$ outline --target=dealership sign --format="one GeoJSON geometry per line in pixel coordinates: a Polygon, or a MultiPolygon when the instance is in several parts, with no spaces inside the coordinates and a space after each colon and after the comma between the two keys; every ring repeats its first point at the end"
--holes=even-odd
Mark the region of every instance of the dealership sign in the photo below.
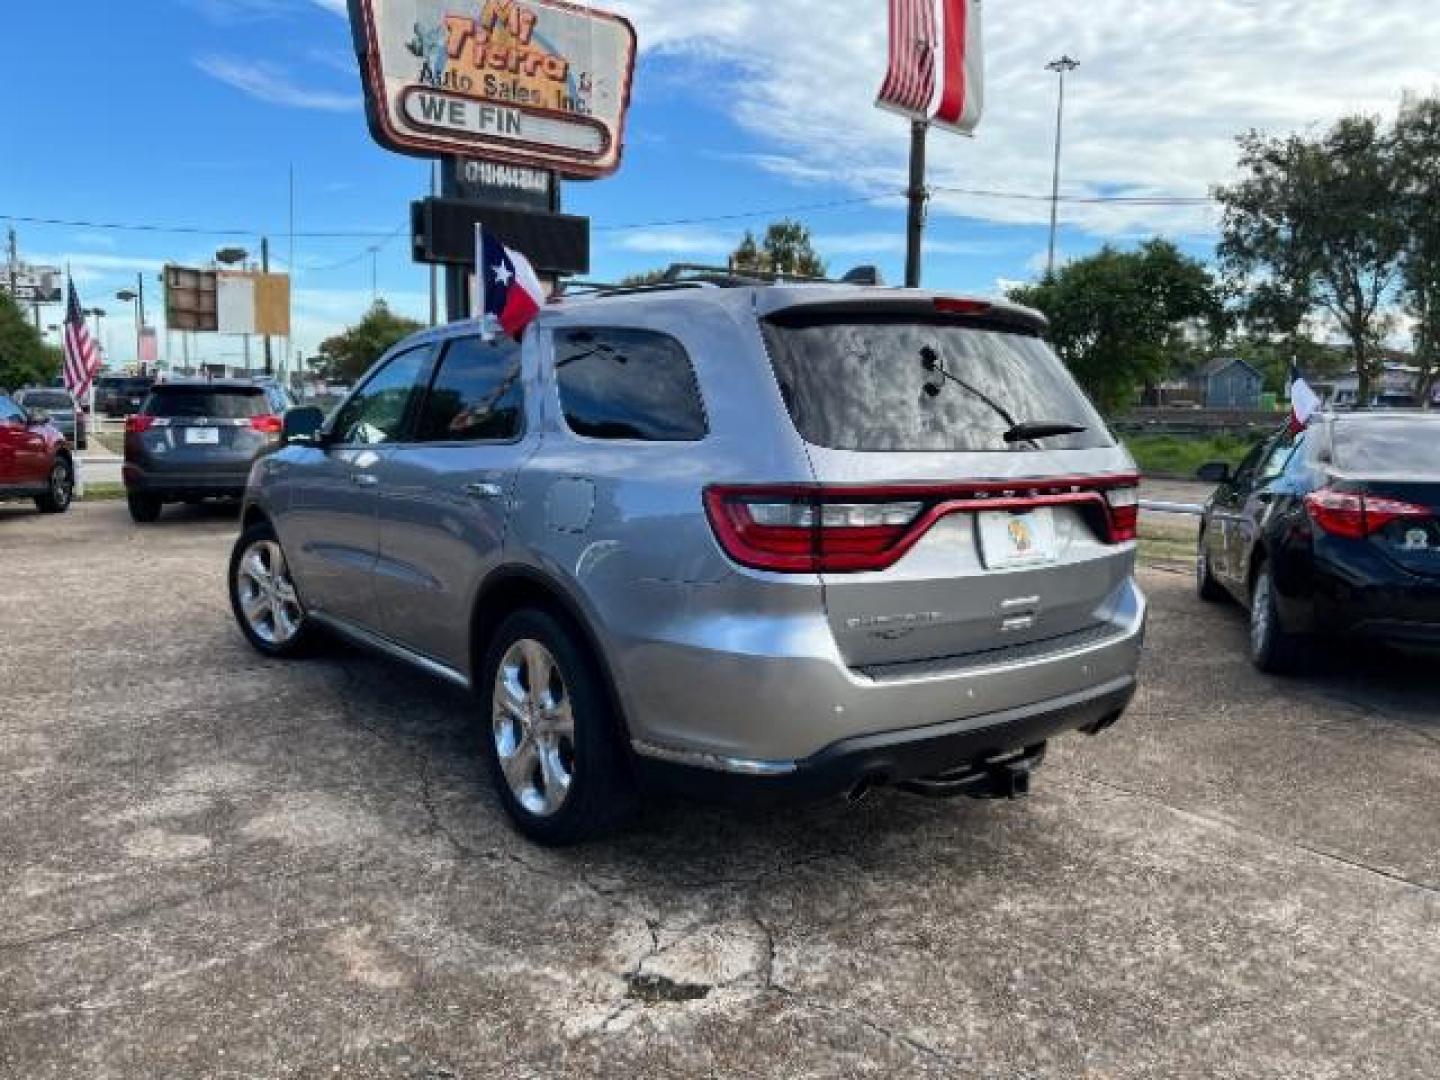
{"type": "Polygon", "coordinates": [[[594,178],[611,174],[619,167],[636,50],[635,30],[624,18],[557,0],[349,0],[371,128],[378,142],[390,149],[421,156],[458,155],[555,172],[568,177],[594,178]]]}

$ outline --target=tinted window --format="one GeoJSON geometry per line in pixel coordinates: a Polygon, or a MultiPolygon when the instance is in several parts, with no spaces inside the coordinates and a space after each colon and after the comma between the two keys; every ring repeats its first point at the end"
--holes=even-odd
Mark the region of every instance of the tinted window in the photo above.
{"type": "Polygon", "coordinates": [[[259,388],[245,387],[217,387],[199,386],[193,387],[170,384],[152,389],[141,410],[144,415],[173,418],[242,419],[264,414],[269,410],[264,393],[259,388]]]}
{"type": "Polygon", "coordinates": [[[73,403],[68,393],[63,391],[47,390],[24,391],[22,396],[23,404],[28,408],[40,408],[49,411],[68,411],[73,409],[73,403]]]}
{"type": "Polygon", "coordinates": [[[1244,487],[1252,482],[1261,463],[1269,454],[1273,446],[1273,439],[1267,439],[1257,445],[1250,451],[1237,468],[1231,482],[1234,487],[1244,487]]]}
{"type": "Polygon", "coordinates": [[[836,321],[828,319],[775,321],[766,325],[766,335],[782,395],[799,432],[808,443],[835,449],[867,451],[1023,451],[1104,447],[1114,445],[1101,419],[1043,340],[1022,334],[948,323],[876,318],[836,321]],[[1022,443],[1007,443],[1003,435],[1022,422],[1068,423],[1085,428],[1081,433],[1022,443]]]}
{"type": "Polygon", "coordinates": [[[427,397],[419,429],[419,441],[434,442],[457,441],[508,441],[519,437],[522,428],[521,347],[508,340],[490,345],[475,336],[454,340],[448,347],[427,397]]]}
{"type": "Polygon", "coordinates": [[[1414,416],[1370,420],[1351,420],[1336,423],[1333,438],[1334,463],[1343,471],[1365,474],[1434,476],[1440,470],[1433,462],[1433,447],[1440,436],[1440,418],[1414,416]]]}
{"type": "Polygon", "coordinates": [[[403,436],[409,409],[432,353],[431,347],[427,345],[398,354],[377,371],[346,403],[337,414],[332,430],[338,442],[345,444],[377,444],[395,441],[403,436]]]}
{"type": "Polygon", "coordinates": [[[693,441],[703,438],[708,429],[692,365],[683,345],[669,336],[649,331],[600,329],[568,331],[556,335],[556,368],[561,402],[567,424],[578,435],[598,439],[625,439],[664,442],[693,441]]]}

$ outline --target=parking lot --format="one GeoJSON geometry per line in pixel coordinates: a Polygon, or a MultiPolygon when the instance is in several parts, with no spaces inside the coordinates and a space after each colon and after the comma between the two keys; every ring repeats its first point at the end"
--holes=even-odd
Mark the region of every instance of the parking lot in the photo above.
{"type": "Polygon", "coordinates": [[[1440,1056],[1440,679],[1433,662],[1331,654],[1305,679],[1269,680],[1248,667],[1239,610],[1201,606],[1181,566],[1148,566],[1142,577],[1154,605],[1143,689],[1126,721],[1103,737],[1058,742],[1029,800],[1014,803],[934,802],[882,791],[863,802],[768,814],[683,805],[656,806],[630,834],[598,846],[556,853],[530,847],[506,827],[470,742],[471,706],[460,692],[338,645],[305,664],[268,664],[249,651],[232,625],[222,579],[236,520],[218,509],[171,509],[157,527],[132,527],[122,503],[88,503],[59,519],[0,505],[0,1075],[18,1077],[225,1077],[760,1076],[911,1075],[1020,1076],[1435,1077],[1440,1056]]]}

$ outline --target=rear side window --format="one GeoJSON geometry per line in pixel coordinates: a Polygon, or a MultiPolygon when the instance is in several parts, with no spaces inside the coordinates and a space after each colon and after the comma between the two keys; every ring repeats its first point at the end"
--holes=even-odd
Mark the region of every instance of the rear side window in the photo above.
{"type": "Polygon", "coordinates": [[[1401,474],[1435,476],[1438,470],[1431,462],[1434,454],[1426,452],[1440,437],[1440,421],[1420,416],[1343,421],[1335,425],[1333,440],[1334,462],[1342,471],[1376,475],[1394,475],[1401,474]]]}
{"type": "Polygon", "coordinates": [[[40,408],[49,411],[68,411],[73,409],[74,404],[68,393],[61,391],[52,391],[38,390],[36,391],[26,391],[23,395],[23,403],[28,408],[40,408]]]}
{"type": "Polygon", "coordinates": [[[595,439],[682,442],[703,440],[708,428],[691,360],[683,346],[669,335],[643,330],[597,329],[563,331],[557,334],[555,363],[561,403],[567,425],[578,435],[595,439]]]}
{"type": "Polygon", "coordinates": [[[511,441],[519,437],[522,430],[521,348],[519,344],[506,340],[489,346],[476,336],[456,339],[448,347],[427,397],[420,423],[418,441],[433,442],[511,441]]]}
{"type": "Polygon", "coordinates": [[[7,397],[0,394],[0,422],[23,422],[27,414],[7,397]]]}
{"type": "Polygon", "coordinates": [[[1099,448],[1114,445],[1105,425],[1056,356],[1040,338],[1010,331],[946,322],[922,322],[909,318],[797,318],[770,320],[764,329],[783,398],[800,434],[808,443],[832,449],[875,452],[1022,451],[1099,448]],[[1028,442],[1006,442],[1005,435],[1021,423],[1071,424],[1085,431],[1028,442]]]}
{"type": "Polygon", "coordinates": [[[269,412],[269,404],[263,391],[258,388],[191,387],[168,385],[152,390],[142,409],[143,415],[172,418],[245,419],[269,412]]]}

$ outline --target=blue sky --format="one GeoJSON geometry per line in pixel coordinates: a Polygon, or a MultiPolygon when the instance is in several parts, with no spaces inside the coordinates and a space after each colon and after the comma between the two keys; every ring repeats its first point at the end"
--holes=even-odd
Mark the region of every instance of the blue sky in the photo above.
{"type": "MultiPolygon", "coordinates": [[[[378,245],[378,292],[412,315],[424,313],[429,274],[409,261],[405,207],[428,186],[428,163],[387,153],[372,143],[363,119],[348,27],[340,0],[73,0],[60,12],[46,4],[7,4],[0,56],[12,94],[0,128],[0,216],[189,226],[240,233],[139,232],[17,222],[23,256],[70,262],[86,303],[107,307],[113,356],[125,360],[134,325],[114,292],[145,272],[152,313],[160,309],[156,272],[165,261],[200,262],[225,243],[252,246],[267,231],[278,266],[287,259],[287,177],[294,166],[298,231],[367,234],[296,240],[297,343],[302,352],[362,313],[371,298],[371,245],[378,245]]],[[[566,208],[594,219],[594,277],[607,278],[671,262],[719,260],[747,226],[763,228],[767,210],[850,202],[801,212],[834,270],[877,261],[893,282],[901,276],[906,125],[869,107],[883,68],[885,18],[882,0],[615,0],[636,24],[642,43],[624,167],[613,180],[566,186],[566,208]]],[[[1378,15],[1360,0],[1217,0],[1203,9],[1180,0],[1055,5],[1048,0],[993,0],[987,7],[988,112],[977,139],[936,136],[933,180],[942,186],[1034,194],[1048,191],[1055,86],[1043,63],[1062,48],[1085,62],[1072,84],[1065,187],[1067,194],[1200,195],[1229,174],[1233,134],[1253,125],[1282,131],[1328,121],[1348,110],[1392,110],[1402,89],[1432,89],[1440,38],[1426,0],[1397,0],[1378,15]]],[[[930,223],[927,284],[982,293],[1035,274],[1045,248],[1045,204],[939,192],[930,223]]],[[[1213,247],[1213,213],[1203,208],[1137,208],[1075,205],[1066,207],[1061,247],[1067,257],[1161,232],[1205,257],[1213,247]]],[[[239,342],[211,338],[207,356],[236,358],[239,342]]]]}

